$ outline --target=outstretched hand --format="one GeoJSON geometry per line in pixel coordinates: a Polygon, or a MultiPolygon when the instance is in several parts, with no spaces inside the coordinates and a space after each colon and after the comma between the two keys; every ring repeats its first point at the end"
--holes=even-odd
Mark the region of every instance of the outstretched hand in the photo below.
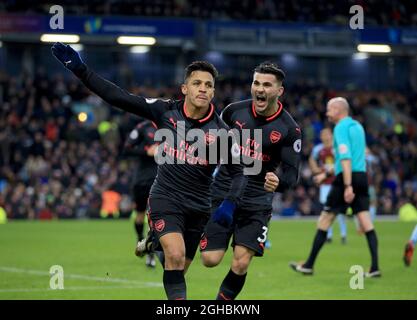
{"type": "Polygon", "coordinates": [[[75,72],[80,69],[80,67],[84,64],[80,56],[71,46],[63,44],[64,43],[57,42],[52,46],[51,50],[53,55],[68,69],[73,72],[75,72]]]}

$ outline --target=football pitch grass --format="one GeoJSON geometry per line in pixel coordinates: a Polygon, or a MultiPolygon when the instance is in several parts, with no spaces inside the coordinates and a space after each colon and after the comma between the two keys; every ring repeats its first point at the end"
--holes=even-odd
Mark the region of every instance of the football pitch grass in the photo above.
{"type": "MultiPolygon", "coordinates": [[[[155,269],[145,267],[145,261],[134,256],[135,236],[132,222],[128,220],[107,221],[13,221],[0,226],[0,300],[11,299],[137,299],[141,300],[166,299],[162,283],[163,271],[159,263],[155,269]],[[50,268],[55,265],[62,266],[64,274],[64,290],[50,290],[50,268]]],[[[370,261],[366,238],[357,234],[353,221],[348,219],[348,241],[346,245],[341,245],[337,224],[335,226],[333,243],[325,245],[318,258],[313,277],[297,274],[289,268],[288,262],[292,260],[299,261],[305,259],[309,252],[315,230],[315,220],[280,220],[271,222],[269,236],[273,246],[265,252],[264,258],[254,258],[249,270],[245,286],[238,298],[271,300],[292,299],[417,299],[417,256],[410,267],[405,267],[402,260],[404,246],[415,224],[392,221],[377,221],[376,226],[379,239],[380,264],[383,278],[375,279],[365,279],[363,289],[354,290],[350,288],[351,275],[350,266],[361,265],[367,271],[370,261]]],[[[216,268],[206,268],[201,264],[199,252],[186,275],[188,299],[214,299],[219,286],[230,267],[231,253],[229,249],[222,263],[216,268]]]]}

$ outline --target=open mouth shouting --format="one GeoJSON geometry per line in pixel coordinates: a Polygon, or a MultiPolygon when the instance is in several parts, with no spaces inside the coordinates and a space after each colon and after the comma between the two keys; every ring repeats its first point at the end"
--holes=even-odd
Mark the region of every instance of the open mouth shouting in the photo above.
{"type": "Polygon", "coordinates": [[[267,106],[267,99],[266,95],[258,94],[256,94],[255,99],[255,103],[256,107],[263,108],[267,106]]]}

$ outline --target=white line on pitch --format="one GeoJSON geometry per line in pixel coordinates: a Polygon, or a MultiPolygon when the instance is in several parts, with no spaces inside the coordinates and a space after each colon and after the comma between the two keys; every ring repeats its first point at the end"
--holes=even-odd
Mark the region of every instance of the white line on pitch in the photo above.
{"type": "MultiPolygon", "coordinates": [[[[108,278],[91,276],[85,275],[69,274],[65,273],[64,278],[79,279],[91,281],[107,282],[116,283],[122,283],[141,286],[146,287],[162,287],[162,283],[152,282],[147,282],[118,278],[108,278]]],[[[23,269],[11,267],[6,267],[0,266],[0,272],[4,272],[21,273],[34,275],[45,276],[52,276],[49,272],[44,271],[27,269],[23,269]]]]}

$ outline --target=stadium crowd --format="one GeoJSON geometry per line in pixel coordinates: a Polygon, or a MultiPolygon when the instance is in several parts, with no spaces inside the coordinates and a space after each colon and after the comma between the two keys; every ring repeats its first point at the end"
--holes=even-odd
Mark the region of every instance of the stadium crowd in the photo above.
{"type": "MultiPolygon", "coordinates": [[[[123,154],[123,142],[139,119],[101,106],[103,102],[91,94],[74,79],[65,79],[60,75],[49,76],[42,67],[34,76],[28,74],[10,75],[0,72],[0,205],[11,219],[91,218],[101,216],[106,191],[112,190],[119,195],[118,202],[121,216],[128,216],[132,208],[130,189],[134,160],[123,154]],[[78,102],[107,111],[99,120],[91,122],[80,122],[74,107],[78,102]]],[[[319,143],[319,132],[326,124],[325,110],[327,99],[337,95],[346,96],[351,104],[353,116],[365,125],[370,152],[371,180],[377,195],[377,211],[379,215],[396,214],[401,206],[406,203],[417,205],[417,128],[413,119],[417,119],[417,105],[415,97],[403,95],[397,92],[374,92],[357,90],[340,92],[302,82],[298,82],[287,88],[283,98],[284,105],[300,125],[303,133],[303,163],[299,186],[283,195],[277,194],[274,201],[274,213],[285,216],[319,214],[321,209],[318,199],[318,189],[313,185],[311,173],[307,161],[314,145],[319,143]]],[[[248,85],[240,85],[223,82],[217,86],[215,103],[220,110],[232,101],[249,98],[250,91],[248,85]]],[[[176,90],[171,88],[150,89],[146,87],[133,87],[130,91],[144,96],[157,97],[175,96],[176,90]]]]}
{"type": "MultiPolygon", "coordinates": [[[[89,14],[108,15],[129,15],[149,17],[176,17],[230,20],[261,20],[285,22],[342,24],[346,25],[350,18],[349,8],[354,5],[361,5],[364,9],[367,25],[396,26],[417,26],[417,3],[412,0],[349,0],[345,1],[327,0],[293,0],[289,1],[271,0],[236,0],[228,1],[216,0],[203,2],[196,0],[131,0],[127,1],[109,0],[103,1],[99,0],[81,1],[64,0],[59,2],[65,9],[66,14],[83,15],[89,14]]],[[[42,0],[28,5],[26,1],[18,0],[7,0],[0,3],[0,12],[38,13],[49,14],[49,8],[53,5],[50,1],[42,0]]]]}

